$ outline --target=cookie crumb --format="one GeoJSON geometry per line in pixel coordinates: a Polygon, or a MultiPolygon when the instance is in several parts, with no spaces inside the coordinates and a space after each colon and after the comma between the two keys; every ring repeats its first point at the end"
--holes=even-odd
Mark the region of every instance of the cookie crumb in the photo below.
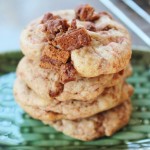
{"type": "Polygon", "coordinates": [[[62,65],[60,71],[61,82],[64,83],[65,83],[76,80],[76,71],[71,63],[67,63],[67,64],[62,65]]]}
{"type": "Polygon", "coordinates": [[[84,4],[86,5],[80,5],[80,6],[76,8],[75,12],[76,14],[76,18],[82,21],[94,21],[99,19],[99,14],[95,13],[94,11],[95,11],[93,7],[92,7],[88,4],[84,4]]]}
{"type": "Polygon", "coordinates": [[[76,20],[77,19],[73,19],[71,22],[70,29],[72,30],[73,29],[77,29],[76,20]]]}

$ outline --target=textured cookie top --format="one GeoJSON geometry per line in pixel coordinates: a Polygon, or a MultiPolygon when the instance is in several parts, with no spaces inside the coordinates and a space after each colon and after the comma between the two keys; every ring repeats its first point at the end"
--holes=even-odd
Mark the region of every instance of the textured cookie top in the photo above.
{"type": "Polygon", "coordinates": [[[31,59],[35,59],[40,60],[40,66],[43,68],[60,70],[61,73],[65,73],[65,77],[64,82],[74,80],[75,73],[77,73],[84,77],[93,77],[98,76],[102,74],[108,74],[117,72],[125,68],[129,62],[131,55],[131,47],[130,38],[128,33],[126,29],[121,25],[112,19],[111,15],[105,12],[96,13],[90,5],[86,4],[87,5],[82,5],[75,10],[64,10],[46,14],[40,18],[32,22],[23,32],[21,36],[21,48],[24,54],[31,59]],[[70,66],[70,70],[69,71],[68,66],[70,66]]]}

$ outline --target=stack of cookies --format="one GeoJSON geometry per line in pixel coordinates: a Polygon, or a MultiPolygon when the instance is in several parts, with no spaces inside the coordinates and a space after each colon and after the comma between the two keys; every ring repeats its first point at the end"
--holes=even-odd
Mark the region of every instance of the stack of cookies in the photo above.
{"type": "Polygon", "coordinates": [[[87,4],[80,6],[74,10],[66,10],[46,13],[46,14],[30,23],[24,30],[21,35],[21,47],[22,51],[25,55],[20,62],[17,69],[17,78],[14,87],[14,92],[15,98],[19,105],[32,117],[39,120],[72,137],[85,141],[104,136],[109,136],[127,124],[131,114],[131,107],[130,98],[133,92],[132,86],[125,82],[126,78],[131,74],[132,69],[129,63],[131,56],[131,46],[130,37],[127,30],[113,19],[111,15],[105,12],[95,12],[94,8],[87,4]]]}

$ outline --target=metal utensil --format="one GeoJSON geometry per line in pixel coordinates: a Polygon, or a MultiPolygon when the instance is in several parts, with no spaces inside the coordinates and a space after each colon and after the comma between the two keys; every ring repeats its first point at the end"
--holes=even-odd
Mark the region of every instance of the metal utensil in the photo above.
{"type": "Polygon", "coordinates": [[[150,47],[150,40],[149,36],[144,33],[136,24],[132,21],[118,8],[109,0],[105,1],[107,0],[98,0],[106,7],[115,15],[129,28],[141,39],[150,47]]]}
{"type": "Polygon", "coordinates": [[[132,0],[121,0],[127,5],[140,16],[146,21],[150,24],[150,15],[139,6],[132,0]]]}

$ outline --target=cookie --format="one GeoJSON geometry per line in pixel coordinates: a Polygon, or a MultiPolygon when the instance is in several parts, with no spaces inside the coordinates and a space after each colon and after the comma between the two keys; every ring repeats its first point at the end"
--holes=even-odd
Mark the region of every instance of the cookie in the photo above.
{"type": "Polygon", "coordinates": [[[75,81],[68,82],[64,84],[62,84],[60,80],[61,76],[62,75],[53,70],[47,69],[43,69],[38,66],[37,62],[30,60],[25,57],[20,61],[20,62],[17,69],[17,74],[23,81],[27,83],[28,86],[40,96],[45,99],[50,100],[54,98],[57,100],[62,101],[67,101],[72,99],[84,101],[92,101],[98,97],[103,91],[105,87],[110,87],[115,85],[119,83],[124,78],[130,75],[132,71],[129,67],[126,69],[114,74],[104,75],[92,78],[85,78],[81,77],[78,75],[75,81]]]}
{"type": "Polygon", "coordinates": [[[79,75],[83,77],[95,77],[104,74],[110,74],[118,72],[126,68],[129,63],[131,56],[131,45],[129,33],[127,31],[123,26],[115,21],[109,14],[102,12],[98,13],[94,12],[94,8],[88,5],[84,5],[77,11],[71,10],[67,10],[50,13],[48,13],[36,20],[29,24],[24,30],[21,35],[21,48],[24,54],[29,58],[35,60],[39,63],[42,68],[58,68],[62,65],[66,64],[69,60],[79,75]],[[48,50],[45,53],[45,46],[48,50]],[[76,21],[73,19],[76,18],[76,21]]]}
{"type": "Polygon", "coordinates": [[[129,100],[127,100],[122,104],[116,107],[111,109],[104,112],[102,112],[91,117],[82,119],[75,120],[59,119],[64,117],[62,115],[53,113],[54,112],[45,113],[45,111],[40,110],[37,108],[33,108],[29,106],[26,106],[20,103],[20,106],[32,117],[36,119],[40,119],[42,121],[46,124],[48,124],[55,128],[55,129],[64,133],[65,134],[77,139],[85,141],[89,141],[100,137],[106,136],[110,136],[127,124],[129,120],[131,113],[131,104],[129,100]],[[51,121],[50,122],[51,118],[56,118],[59,120],[55,121],[51,121]]]}
{"type": "Polygon", "coordinates": [[[26,105],[25,105],[21,102],[19,101],[22,100],[17,98],[22,95],[17,96],[19,95],[16,93],[14,93],[16,102],[17,102],[22,109],[29,114],[32,118],[42,120],[47,120],[45,121],[52,120],[59,120],[65,117],[61,114],[50,111],[47,112],[47,111],[40,109],[39,108],[26,105]]]}
{"type": "Polygon", "coordinates": [[[123,127],[128,123],[131,115],[132,107],[130,101],[127,101],[122,104],[121,105],[106,111],[98,114],[89,118],[72,121],[63,119],[63,120],[56,121],[52,122],[45,122],[44,120],[44,123],[48,124],[55,128],[55,129],[64,133],[65,134],[77,139],[85,141],[89,141],[100,137],[106,136],[110,136],[123,127]]]}
{"type": "MultiPolygon", "coordinates": [[[[115,86],[110,88],[106,88],[102,94],[96,99],[92,102],[73,100],[62,102],[55,99],[49,101],[40,97],[34,92],[22,81],[18,78],[15,83],[14,88],[14,95],[17,101],[18,102],[23,105],[23,108],[27,106],[31,109],[27,111],[27,112],[33,109],[37,109],[37,111],[40,110],[39,113],[42,112],[45,112],[46,116],[47,116],[53,112],[62,116],[63,118],[72,120],[82,118],[88,117],[98,113],[112,108],[122,103],[131,96],[133,92],[133,88],[129,85],[123,82],[118,85],[115,86]]],[[[43,120],[44,115],[41,113],[41,115],[39,114],[37,118],[39,117],[39,119],[43,120]]],[[[57,116],[56,119],[53,117],[52,119],[48,118],[49,120],[58,120],[57,116]]],[[[28,113],[32,114],[33,113],[32,117],[34,115],[34,111],[28,113]]]]}

